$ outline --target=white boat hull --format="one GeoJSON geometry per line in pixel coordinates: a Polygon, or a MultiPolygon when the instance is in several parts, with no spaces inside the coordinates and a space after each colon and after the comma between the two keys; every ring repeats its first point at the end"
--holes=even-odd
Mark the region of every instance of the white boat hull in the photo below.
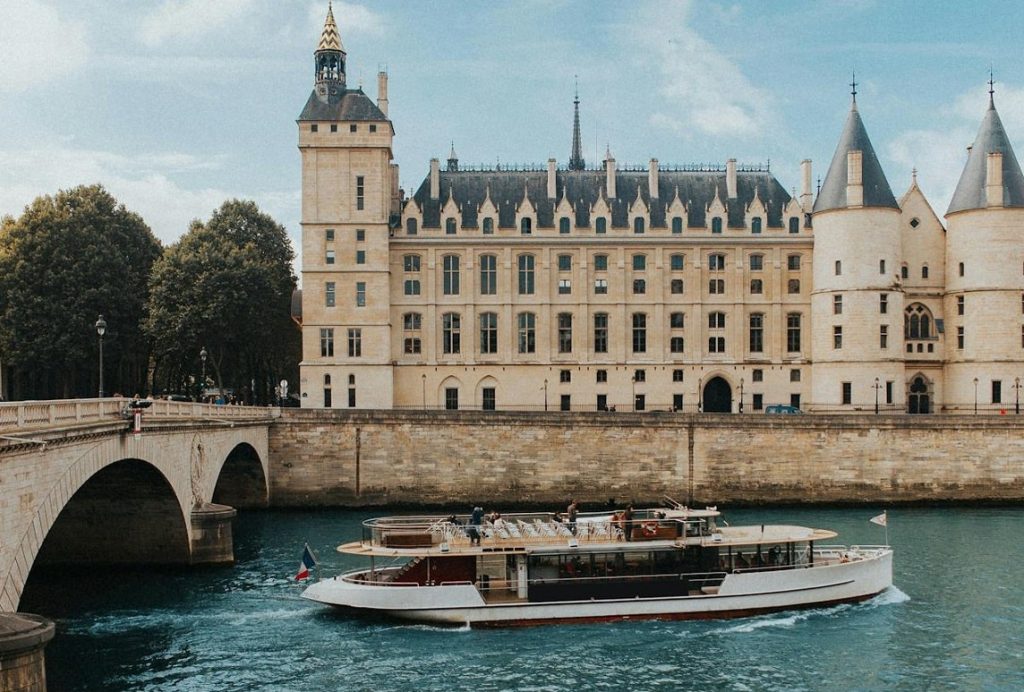
{"type": "Polygon", "coordinates": [[[866,600],[892,586],[892,551],[886,549],[864,558],[846,562],[805,568],[734,573],[727,575],[716,593],[666,597],[548,602],[541,603],[522,601],[488,603],[476,587],[468,583],[421,586],[378,585],[337,577],[312,584],[302,595],[306,598],[324,604],[421,622],[441,624],[483,626],[512,626],[574,621],[601,621],[623,619],[707,619],[749,616],[768,612],[824,606],[866,600]]]}

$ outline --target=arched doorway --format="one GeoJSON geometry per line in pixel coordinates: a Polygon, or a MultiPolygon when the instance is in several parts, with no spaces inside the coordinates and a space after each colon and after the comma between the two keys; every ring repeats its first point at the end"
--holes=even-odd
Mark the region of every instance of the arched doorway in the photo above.
{"type": "Polygon", "coordinates": [[[908,412],[911,414],[927,414],[931,413],[931,400],[928,381],[924,377],[919,375],[913,378],[909,386],[908,399],[908,412]]]}
{"type": "Polygon", "coordinates": [[[731,388],[727,381],[721,377],[714,377],[707,382],[704,386],[703,393],[702,408],[703,412],[712,413],[730,413],[732,410],[732,399],[731,388]]]}

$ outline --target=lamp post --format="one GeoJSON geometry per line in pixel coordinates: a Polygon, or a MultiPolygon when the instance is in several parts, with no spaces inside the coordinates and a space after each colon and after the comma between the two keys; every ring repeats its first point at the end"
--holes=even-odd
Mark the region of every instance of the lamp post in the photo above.
{"type": "Polygon", "coordinates": [[[881,385],[878,377],[874,378],[874,383],[873,387],[875,391],[874,413],[878,416],[879,410],[879,392],[881,385]]]}
{"type": "Polygon", "coordinates": [[[423,410],[426,410],[426,381],[427,377],[425,373],[421,375],[422,383],[422,406],[423,410]]]}
{"type": "Polygon", "coordinates": [[[702,375],[698,380],[698,413],[702,413],[702,375]]]}
{"type": "Polygon", "coordinates": [[[543,383],[544,399],[544,411],[546,412],[548,409],[548,380],[549,379],[545,378],[543,383]]]}
{"type": "Polygon", "coordinates": [[[743,412],[743,397],[744,379],[740,377],[739,388],[739,402],[738,411],[741,415],[743,412]]]}
{"type": "Polygon", "coordinates": [[[206,381],[206,364],[208,353],[205,346],[201,348],[200,355],[202,366],[202,372],[200,392],[200,400],[202,401],[205,395],[206,381]]]}
{"type": "Polygon", "coordinates": [[[974,388],[974,414],[977,415],[978,409],[978,386],[979,380],[976,376],[973,380],[974,388]]]}
{"type": "Polygon", "coordinates": [[[1018,415],[1020,414],[1020,399],[1019,395],[1021,386],[1019,377],[1016,377],[1014,386],[1015,392],[1015,414],[1018,415]]]}
{"type": "Polygon", "coordinates": [[[103,339],[107,326],[107,324],[102,314],[100,314],[95,324],[95,328],[99,339],[99,371],[98,394],[99,398],[105,397],[104,388],[104,374],[103,351],[103,339]]]}

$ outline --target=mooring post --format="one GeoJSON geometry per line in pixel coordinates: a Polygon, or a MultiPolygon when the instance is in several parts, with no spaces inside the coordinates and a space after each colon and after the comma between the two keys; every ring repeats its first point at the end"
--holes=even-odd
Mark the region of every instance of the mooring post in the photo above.
{"type": "Polygon", "coordinates": [[[0,614],[0,690],[16,692],[46,692],[46,683],[44,649],[48,642],[53,638],[55,630],[53,622],[41,616],[26,613],[9,612],[0,614]]]}

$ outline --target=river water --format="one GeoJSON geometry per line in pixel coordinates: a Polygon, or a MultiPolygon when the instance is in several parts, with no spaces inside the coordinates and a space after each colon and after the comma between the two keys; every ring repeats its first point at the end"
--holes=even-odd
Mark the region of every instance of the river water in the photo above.
{"type": "MultiPolygon", "coordinates": [[[[46,651],[51,689],[154,690],[628,690],[1007,689],[1024,689],[1024,508],[903,508],[890,511],[889,539],[896,549],[894,589],[866,603],[729,621],[637,622],[553,626],[508,630],[467,630],[349,619],[298,598],[302,587],[293,580],[305,540],[318,551],[325,575],[363,564],[333,551],[334,544],[359,537],[359,522],[370,515],[350,511],[242,512],[235,527],[236,567],[154,572],[123,571],[32,578],[21,609],[50,616],[58,622],[58,635],[46,651]]],[[[843,543],[882,543],[884,531],[867,521],[875,509],[799,509],[737,510],[726,514],[731,523],[796,523],[838,530],[843,543]]]]}

